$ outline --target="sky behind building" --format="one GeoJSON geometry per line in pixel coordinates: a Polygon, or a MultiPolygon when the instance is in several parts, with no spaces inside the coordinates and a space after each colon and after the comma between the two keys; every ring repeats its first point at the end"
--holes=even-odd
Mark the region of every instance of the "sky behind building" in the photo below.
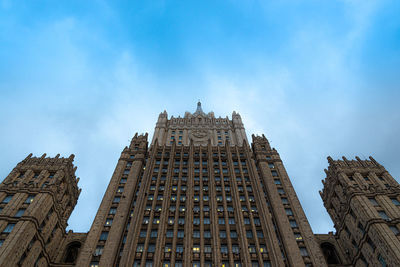
{"type": "Polygon", "coordinates": [[[230,116],[234,109],[241,114],[248,134],[265,134],[282,158],[315,233],[332,231],[332,224],[318,194],[327,164],[326,156],[352,158],[357,155],[363,158],[371,155],[397,179],[400,175],[399,157],[400,137],[400,1],[394,1],[182,1],[16,1],[0,0],[0,177],[4,178],[28,153],[68,156],[74,152],[82,194],[69,222],[73,231],[88,231],[121,152],[135,132],[153,132],[158,114],[165,109],[169,115],[177,116],[195,110],[197,100],[201,99],[204,111],[214,111],[216,116],[230,116]]]}

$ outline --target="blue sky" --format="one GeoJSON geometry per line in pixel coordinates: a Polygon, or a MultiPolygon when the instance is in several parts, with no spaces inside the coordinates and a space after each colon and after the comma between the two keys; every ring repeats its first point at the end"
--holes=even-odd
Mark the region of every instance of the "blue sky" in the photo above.
{"type": "Polygon", "coordinates": [[[202,99],[204,112],[213,110],[217,116],[230,116],[234,109],[241,114],[248,134],[265,134],[281,155],[314,232],[321,233],[334,229],[318,194],[327,164],[326,156],[352,158],[357,155],[363,158],[371,155],[388,169],[395,178],[399,177],[400,121],[400,1],[310,1],[28,1],[0,0],[0,177],[4,177],[29,153],[67,156],[74,152],[82,193],[69,222],[69,228],[75,231],[85,231],[89,229],[120,154],[135,132],[148,132],[152,134],[158,114],[165,109],[171,116],[183,115],[185,111],[194,111],[197,100],[202,99]]]}

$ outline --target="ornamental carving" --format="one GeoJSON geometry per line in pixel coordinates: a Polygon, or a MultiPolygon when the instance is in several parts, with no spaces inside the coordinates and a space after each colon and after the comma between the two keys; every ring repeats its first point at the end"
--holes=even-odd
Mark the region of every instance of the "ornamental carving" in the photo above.
{"type": "Polygon", "coordinates": [[[194,130],[192,130],[189,134],[191,140],[194,144],[195,145],[207,145],[207,142],[209,138],[209,134],[207,130],[200,129],[196,130],[198,129],[194,130]]]}

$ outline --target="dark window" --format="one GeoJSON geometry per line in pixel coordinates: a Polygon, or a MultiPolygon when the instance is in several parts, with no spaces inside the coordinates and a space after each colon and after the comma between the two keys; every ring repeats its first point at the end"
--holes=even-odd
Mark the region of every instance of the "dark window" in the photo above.
{"type": "Polygon", "coordinates": [[[108,232],[107,231],[103,231],[101,234],[100,239],[98,240],[103,241],[107,240],[108,234],[108,232]]]}
{"type": "Polygon", "coordinates": [[[15,226],[17,224],[13,223],[9,223],[3,231],[3,233],[11,233],[11,232],[15,226]]]}
{"type": "Polygon", "coordinates": [[[17,218],[21,217],[24,213],[26,209],[19,209],[15,215],[14,217],[18,217],[17,218]]]}
{"type": "Polygon", "coordinates": [[[13,196],[14,195],[7,195],[2,201],[2,203],[9,203],[13,196]]]}

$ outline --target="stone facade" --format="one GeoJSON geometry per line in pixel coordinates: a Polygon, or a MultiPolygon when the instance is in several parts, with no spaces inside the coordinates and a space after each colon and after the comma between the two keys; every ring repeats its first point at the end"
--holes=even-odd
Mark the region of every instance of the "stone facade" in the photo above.
{"type": "Polygon", "coordinates": [[[397,230],[399,225],[399,186],[383,167],[374,161],[334,161],[329,157],[329,166],[321,195],[337,229],[336,233],[314,235],[277,150],[271,147],[265,136],[252,136],[253,143],[249,144],[240,115],[234,111],[231,118],[215,118],[212,112],[205,114],[199,102],[194,113],[186,112],[183,118],[169,118],[165,111],[160,114],[150,146],[147,134],[134,136],[129,146],[124,148],[90,229],[88,233],[65,232],[67,221],[77,201],[80,191],[72,162],[74,157],[64,158],[28,157],[16,166],[0,185],[0,266],[154,266],[158,267],[181,266],[294,266],[365,266],[399,266],[400,247],[397,230]]]}
{"type": "Polygon", "coordinates": [[[354,160],[347,160],[344,156],[342,160],[334,160],[328,156],[329,167],[326,171],[327,178],[323,181],[324,185],[321,195],[325,206],[333,221],[336,231],[332,244],[337,243],[343,264],[347,263],[351,266],[400,266],[400,186],[384,167],[375,161],[371,156],[369,160],[362,160],[358,157],[354,160]]]}

